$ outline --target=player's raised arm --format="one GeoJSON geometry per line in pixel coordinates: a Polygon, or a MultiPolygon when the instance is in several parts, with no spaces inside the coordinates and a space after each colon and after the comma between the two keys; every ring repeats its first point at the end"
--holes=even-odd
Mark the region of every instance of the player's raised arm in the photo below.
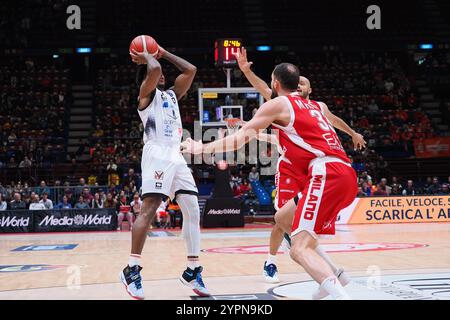
{"type": "Polygon", "coordinates": [[[250,83],[268,102],[272,97],[272,92],[271,88],[267,84],[267,83],[260,78],[251,70],[251,66],[254,62],[248,62],[246,49],[242,46],[242,50],[238,48],[235,54],[240,70],[243,72],[247,79],[250,83]]]}
{"type": "Polygon", "coordinates": [[[173,88],[172,88],[176,95],[177,99],[181,99],[187,92],[191,86],[197,70],[196,66],[195,66],[184,59],[175,55],[160,47],[160,52],[162,50],[161,57],[173,64],[178,70],[182,72],[176,79],[173,88]]]}
{"type": "Polygon", "coordinates": [[[324,114],[334,127],[348,134],[352,139],[354,146],[355,150],[360,150],[364,148],[366,144],[366,142],[361,134],[360,134],[355,131],[343,120],[339,117],[335,115],[331,112],[326,104],[322,102],[320,102],[324,114]]]}
{"type": "Polygon", "coordinates": [[[227,152],[239,149],[247,143],[258,136],[259,132],[278,120],[283,120],[287,122],[290,117],[290,113],[285,104],[285,100],[281,97],[269,101],[263,104],[258,110],[254,117],[235,133],[226,137],[204,145],[201,141],[195,141],[189,138],[182,143],[182,151],[186,153],[191,153],[195,154],[204,153],[219,153],[227,152]]]}
{"type": "Polygon", "coordinates": [[[139,107],[147,106],[149,102],[148,100],[151,93],[156,89],[157,85],[162,73],[160,63],[150,54],[144,52],[142,53],[137,52],[134,50],[130,53],[133,62],[137,63],[138,65],[145,64],[147,65],[147,71],[146,76],[141,85],[139,95],[139,107]]]}

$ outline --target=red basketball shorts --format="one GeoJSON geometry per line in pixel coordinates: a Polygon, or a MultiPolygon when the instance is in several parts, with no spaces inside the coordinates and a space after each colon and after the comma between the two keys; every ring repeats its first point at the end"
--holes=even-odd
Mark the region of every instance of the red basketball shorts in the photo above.
{"type": "Polygon", "coordinates": [[[279,163],[278,170],[275,176],[276,194],[275,203],[274,205],[276,210],[278,210],[284,206],[287,202],[295,197],[302,190],[304,185],[306,181],[307,176],[293,173],[288,163],[283,161],[279,163]]]}
{"type": "Polygon", "coordinates": [[[348,164],[337,158],[326,157],[313,160],[310,165],[306,182],[303,189],[299,195],[299,199],[296,210],[292,228],[291,237],[302,231],[309,231],[313,236],[321,234],[335,234],[335,221],[340,210],[350,205],[355,198],[357,193],[357,178],[354,169],[348,164]]]}

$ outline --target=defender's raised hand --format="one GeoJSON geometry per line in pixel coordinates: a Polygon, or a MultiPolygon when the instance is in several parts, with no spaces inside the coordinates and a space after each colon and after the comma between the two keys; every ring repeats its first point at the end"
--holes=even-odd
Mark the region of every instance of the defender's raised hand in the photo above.
{"type": "Polygon", "coordinates": [[[238,48],[237,47],[237,52],[234,54],[236,57],[240,70],[244,73],[250,71],[251,65],[254,63],[252,62],[248,62],[247,56],[247,52],[244,46],[242,49],[238,48]]]}
{"type": "Polygon", "coordinates": [[[355,151],[356,150],[360,150],[364,149],[366,145],[366,141],[365,141],[363,136],[362,135],[358,133],[354,133],[352,136],[352,139],[355,151]]]}

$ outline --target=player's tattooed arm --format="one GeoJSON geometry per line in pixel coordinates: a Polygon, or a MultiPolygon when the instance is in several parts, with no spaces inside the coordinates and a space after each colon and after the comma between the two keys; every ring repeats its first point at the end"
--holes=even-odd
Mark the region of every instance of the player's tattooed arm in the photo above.
{"type": "Polygon", "coordinates": [[[250,83],[268,102],[272,97],[272,91],[265,81],[260,78],[251,70],[251,66],[254,62],[249,62],[247,58],[247,51],[243,46],[242,49],[238,48],[235,54],[239,67],[250,83]]]}
{"type": "Polygon", "coordinates": [[[342,119],[331,112],[328,107],[325,103],[321,102],[322,108],[324,114],[334,127],[344,132],[349,135],[352,139],[354,146],[354,150],[359,150],[363,149],[366,145],[366,141],[365,141],[363,136],[355,131],[342,119]]]}
{"type": "Polygon", "coordinates": [[[181,146],[183,152],[196,154],[203,153],[222,153],[237,150],[253,139],[258,137],[258,134],[274,122],[277,121],[289,122],[290,116],[290,112],[288,108],[285,108],[285,101],[280,98],[276,98],[265,103],[259,108],[254,117],[235,133],[226,137],[204,145],[201,141],[195,141],[189,138],[184,141],[181,146]]]}
{"type": "Polygon", "coordinates": [[[150,94],[156,89],[157,85],[162,73],[160,63],[151,54],[145,53],[140,53],[133,50],[130,54],[132,58],[132,61],[139,65],[143,64],[147,64],[147,71],[146,76],[142,82],[140,89],[139,98],[139,108],[148,106],[150,98],[150,94]]]}
{"type": "Polygon", "coordinates": [[[174,85],[172,89],[175,93],[177,97],[177,99],[181,99],[187,92],[191,86],[194,78],[196,74],[197,70],[196,66],[195,66],[184,59],[173,54],[162,48],[162,52],[161,57],[166,60],[173,64],[181,73],[176,79],[174,85]]]}

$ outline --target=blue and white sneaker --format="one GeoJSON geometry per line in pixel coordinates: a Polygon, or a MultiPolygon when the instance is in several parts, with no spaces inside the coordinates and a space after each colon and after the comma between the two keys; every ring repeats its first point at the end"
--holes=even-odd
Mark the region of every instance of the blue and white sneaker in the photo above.
{"type": "Polygon", "coordinates": [[[120,277],[121,281],[124,285],[126,290],[131,297],[138,300],[142,300],[145,299],[144,292],[142,285],[142,279],[140,273],[142,267],[136,265],[132,267],[128,266],[120,273],[120,277]]]}
{"type": "Polygon", "coordinates": [[[208,291],[203,282],[201,273],[203,270],[202,266],[198,267],[193,270],[189,268],[186,269],[180,277],[180,281],[185,285],[191,288],[194,292],[196,294],[201,297],[209,297],[210,295],[209,291],[208,291]]]}
{"type": "Polygon", "coordinates": [[[263,274],[265,278],[266,282],[271,283],[276,283],[280,282],[279,278],[278,277],[278,273],[276,265],[272,263],[268,265],[266,260],[264,264],[263,274]]]}

